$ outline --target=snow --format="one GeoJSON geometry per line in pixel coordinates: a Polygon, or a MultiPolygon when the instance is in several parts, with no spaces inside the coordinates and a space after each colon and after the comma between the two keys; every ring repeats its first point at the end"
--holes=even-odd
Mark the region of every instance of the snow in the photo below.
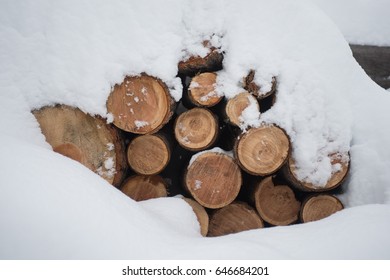
{"type": "Polygon", "coordinates": [[[248,106],[244,109],[239,117],[240,124],[240,128],[245,131],[248,127],[259,127],[261,123],[260,118],[259,104],[258,103],[255,97],[251,95],[248,95],[249,106],[248,106]]]}
{"type": "Polygon", "coordinates": [[[389,0],[336,0],[311,0],[315,3],[329,16],[340,29],[347,41],[353,44],[385,46],[390,46],[390,21],[389,12],[390,4],[389,0]]]}
{"type": "MultiPolygon", "coordinates": [[[[390,229],[390,156],[388,123],[390,95],[371,81],[353,58],[347,43],[333,22],[311,1],[220,0],[212,1],[156,0],[134,1],[97,1],[2,0],[0,12],[0,103],[2,107],[0,149],[0,193],[0,258],[24,259],[79,258],[103,259],[214,258],[232,259],[341,258],[363,259],[390,258],[390,242],[386,234],[390,229]],[[307,224],[257,230],[216,238],[201,238],[196,218],[189,206],[179,198],[165,198],[136,203],[85,167],[52,151],[44,139],[30,110],[57,103],[78,107],[85,112],[101,115],[111,122],[113,117],[106,113],[106,101],[112,87],[127,75],[137,75],[143,72],[163,79],[176,101],[180,99],[182,88],[180,79],[176,77],[178,60],[193,54],[205,55],[204,39],[225,52],[224,69],[218,73],[218,87],[228,98],[242,92],[242,79],[252,68],[256,73],[256,80],[264,86],[277,76],[277,101],[271,109],[261,115],[259,121],[277,124],[286,130],[292,141],[294,155],[301,169],[303,178],[320,183],[325,181],[337,167],[330,164],[329,155],[338,152],[351,154],[351,169],[341,198],[347,209],[320,221],[307,224]]],[[[375,32],[389,38],[385,29],[375,32]]]]}
{"type": "Polygon", "coordinates": [[[188,167],[188,168],[195,162],[198,157],[206,153],[212,153],[223,154],[228,156],[232,158],[233,158],[233,152],[231,151],[226,151],[218,147],[214,147],[214,148],[207,150],[202,151],[197,153],[192,156],[189,162],[188,167]]]}
{"type": "Polygon", "coordinates": [[[146,126],[150,124],[146,121],[139,120],[135,120],[134,123],[135,124],[137,128],[141,128],[146,126]]]}

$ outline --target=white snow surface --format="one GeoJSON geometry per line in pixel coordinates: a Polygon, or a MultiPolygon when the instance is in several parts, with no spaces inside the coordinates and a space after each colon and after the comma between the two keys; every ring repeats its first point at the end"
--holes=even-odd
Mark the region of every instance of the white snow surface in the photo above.
{"type": "Polygon", "coordinates": [[[0,102],[2,106],[0,149],[1,158],[0,165],[0,258],[24,259],[35,258],[90,258],[95,259],[206,258],[256,259],[301,258],[390,258],[390,242],[386,234],[390,229],[390,132],[388,128],[390,95],[369,79],[353,58],[347,43],[332,21],[310,1],[221,0],[209,1],[170,0],[166,1],[38,0],[0,0],[0,102]],[[257,79],[266,85],[275,75],[278,80],[276,104],[259,118],[261,122],[277,124],[286,130],[292,141],[295,156],[302,170],[301,176],[315,182],[323,182],[333,172],[327,155],[335,151],[350,152],[352,160],[350,174],[345,185],[346,192],[340,197],[348,208],[322,221],[307,224],[250,231],[218,238],[202,238],[195,216],[188,205],[178,198],[165,198],[136,203],[111,186],[97,175],[78,163],[53,152],[45,141],[30,110],[46,105],[60,103],[78,107],[87,113],[110,117],[106,111],[105,103],[112,86],[123,81],[124,75],[136,75],[142,72],[157,76],[167,83],[176,100],[180,98],[181,86],[177,74],[177,61],[191,54],[206,55],[201,42],[207,39],[225,51],[224,68],[218,75],[219,86],[228,98],[242,91],[240,82],[250,69],[255,70],[257,79]]]}
{"type": "Polygon", "coordinates": [[[333,20],[345,37],[347,41],[353,44],[385,46],[390,46],[390,15],[389,17],[390,4],[390,0],[311,0],[315,3],[333,20]]]}

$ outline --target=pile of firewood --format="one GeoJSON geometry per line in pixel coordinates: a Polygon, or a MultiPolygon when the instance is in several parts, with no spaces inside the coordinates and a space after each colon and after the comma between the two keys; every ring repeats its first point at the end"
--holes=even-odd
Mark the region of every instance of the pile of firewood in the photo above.
{"type": "Polygon", "coordinates": [[[182,99],[178,104],[173,100],[166,85],[160,79],[144,74],[126,77],[122,83],[114,87],[107,101],[107,109],[113,120],[113,124],[107,124],[106,120],[88,115],[75,108],[62,105],[42,108],[33,112],[47,141],[51,144],[54,150],[83,164],[136,201],[168,196],[183,195],[194,210],[200,223],[202,236],[216,236],[275,225],[285,225],[318,220],[342,209],[343,205],[330,191],[340,186],[348,171],[349,165],[334,157],[334,162],[339,162],[341,167],[322,188],[300,180],[295,175],[296,166],[292,157],[289,137],[283,129],[275,125],[266,125],[240,130],[241,114],[248,106],[255,104],[260,113],[270,109],[277,100],[277,78],[273,78],[271,91],[265,92],[254,82],[256,73],[250,70],[243,80],[243,92],[229,100],[219,95],[215,88],[218,72],[222,67],[223,54],[211,47],[209,55],[204,58],[192,57],[180,63],[178,76],[182,79],[184,90],[182,99]]]}

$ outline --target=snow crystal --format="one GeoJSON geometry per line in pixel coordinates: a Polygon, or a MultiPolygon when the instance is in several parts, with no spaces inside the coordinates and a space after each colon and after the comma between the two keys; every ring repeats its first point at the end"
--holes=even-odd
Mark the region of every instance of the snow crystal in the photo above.
{"type": "Polygon", "coordinates": [[[134,101],[137,103],[141,100],[137,97],[134,97],[134,101]]]}
{"type": "Polygon", "coordinates": [[[116,146],[112,143],[107,143],[107,148],[109,151],[113,151],[115,147],[116,146]]]}
{"type": "Polygon", "coordinates": [[[114,120],[114,116],[110,113],[107,113],[106,116],[107,121],[106,119],[107,124],[109,124],[113,122],[114,120]]]}
{"type": "Polygon", "coordinates": [[[146,121],[139,120],[135,120],[134,123],[135,124],[137,128],[141,128],[146,126],[150,124],[146,121]]]}
{"type": "Polygon", "coordinates": [[[112,157],[107,158],[104,162],[104,167],[108,170],[112,169],[114,166],[114,161],[112,157]]]}
{"type": "Polygon", "coordinates": [[[195,180],[195,185],[194,189],[195,191],[201,189],[202,183],[203,182],[199,180],[195,180]]]}

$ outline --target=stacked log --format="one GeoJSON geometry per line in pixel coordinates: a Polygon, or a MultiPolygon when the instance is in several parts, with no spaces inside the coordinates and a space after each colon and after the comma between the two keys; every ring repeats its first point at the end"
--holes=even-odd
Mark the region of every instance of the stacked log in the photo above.
{"type": "Polygon", "coordinates": [[[272,78],[270,90],[266,91],[256,83],[255,72],[251,70],[243,80],[242,92],[230,100],[223,98],[217,91],[218,70],[222,67],[222,55],[218,50],[210,48],[210,52],[205,58],[193,57],[179,64],[179,75],[183,82],[183,97],[178,105],[174,102],[165,83],[161,80],[145,73],[126,77],[122,83],[114,86],[107,100],[107,110],[112,119],[112,124],[108,125],[105,120],[85,114],[78,109],[62,106],[43,108],[34,113],[48,142],[53,146],[53,150],[80,162],[118,188],[126,195],[136,201],[182,194],[195,213],[200,225],[200,234],[204,236],[218,236],[247,230],[273,226],[284,226],[301,222],[310,222],[324,218],[342,209],[342,204],[330,191],[340,186],[346,177],[349,169],[349,163],[338,154],[331,155],[332,164],[340,166],[325,186],[315,186],[296,177],[297,166],[291,152],[290,139],[284,129],[274,124],[264,124],[258,127],[242,127],[242,113],[251,105],[259,114],[269,109],[277,100],[277,77],[272,78]],[[128,146],[125,152],[124,142],[128,146]],[[320,195],[312,196],[320,191],[320,195]]]}

